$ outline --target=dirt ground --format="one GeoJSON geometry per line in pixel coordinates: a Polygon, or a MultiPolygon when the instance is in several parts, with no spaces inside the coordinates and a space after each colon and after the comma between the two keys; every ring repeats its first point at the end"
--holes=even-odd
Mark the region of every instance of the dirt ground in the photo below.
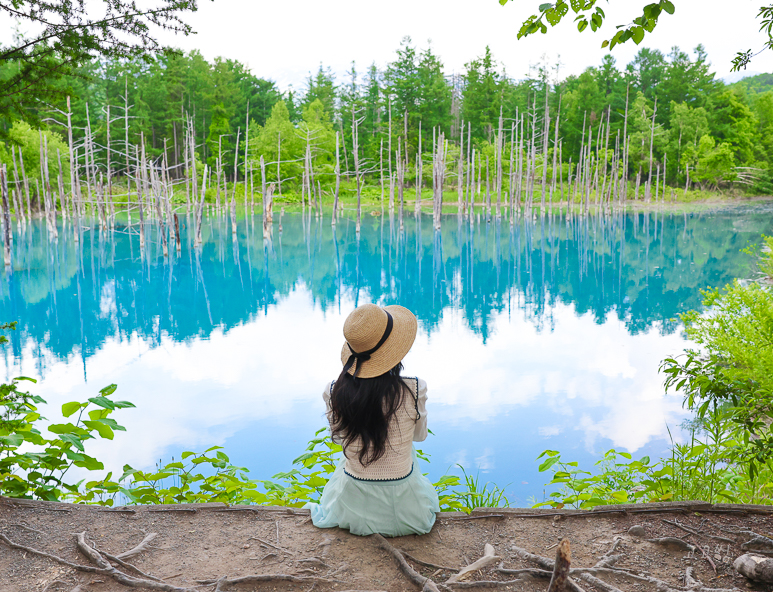
{"type": "Polygon", "coordinates": [[[732,561],[756,546],[773,556],[764,540],[749,544],[756,534],[768,538],[773,532],[773,507],[712,505],[694,502],[605,507],[592,511],[513,509],[478,509],[471,515],[441,514],[430,534],[387,539],[354,536],[341,529],[316,529],[311,523],[307,511],[282,508],[229,507],[219,504],[117,508],[113,511],[96,507],[0,498],[0,592],[103,592],[135,589],[227,591],[289,590],[326,592],[483,589],[547,591],[559,540],[567,539],[571,547],[571,590],[587,592],[773,590],[772,585],[752,583],[735,572],[732,561]],[[489,564],[454,583],[448,581],[456,572],[484,556],[486,544],[493,546],[494,557],[483,561],[489,564]]]}

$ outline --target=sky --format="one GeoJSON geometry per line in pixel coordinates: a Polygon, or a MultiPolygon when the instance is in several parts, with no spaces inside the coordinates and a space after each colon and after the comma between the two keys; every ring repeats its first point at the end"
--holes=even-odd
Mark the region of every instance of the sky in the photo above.
{"type": "MultiPolygon", "coordinates": [[[[544,0],[514,0],[502,7],[497,0],[395,0],[370,4],[357,0],[295,0],[291,2],[267,2],[263,0],[200,0],[199,11],[187,19],[198,34],[189,37],[163,36],[164,41],[185,50],[198,49],[208,60],[220,56],[245,62],[255,75],[274,80],[282,90],[302,88],[310,71],[316,71],[321,63],[332,68],[341,83],[355,60],[361,73],[374,61],[380,69],[393,59],[403,37],[408,36],[421,48],[429,42],[445,64],[447,74],[464,72],[464,64],[482,54],[488,44],[498,62],[516,79],[528,75],[529,67],[546,57],[549,63],[561,63],[560,76],[581,73],[586,67],[599,64],[606,52],[599,45],[615,33],[615,25],[629,23],[648,0],[601,0],[599,4],[609,17],[601,31],[579,33],[570,18],[545,34],[517,40],[517,32],[523,22],[544,0]]],[[[647,36],[642,45],[668,52],[675,44],[688,51],[702,42],[719,78],[730,75],[731,60],[739,50],[761,50],[765,39],[756,16],[762,0],[673,0],[677,10],[674,16],[664,15],[654,33],[647,36]]],[[[767,51],[753,60],[749,72],[773,72],[773,52],[767,51]]],[[[630,41],[612,52],[621,67],[632,59],[639,48],[630,41]]]]}

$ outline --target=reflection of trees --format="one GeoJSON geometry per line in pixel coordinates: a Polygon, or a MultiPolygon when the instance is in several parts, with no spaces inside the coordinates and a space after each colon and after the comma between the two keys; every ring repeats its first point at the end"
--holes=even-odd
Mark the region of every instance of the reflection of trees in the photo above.
{"type": "Polygon", "coordinates": [[[494,313],[522,314],[540,328],[553,328],[551,310],[556,301],[573,305],[578,313],[592,313],[600,324],[610,312],[620,317],[632,333],[649,329],[655,322],[666,331],[674,330],[676,314],[700,306],[699,288],[718,286],[748,272],[748,258],[739,250],[771,228],[766,212],[722,213],[686,216],[659,213],[566,219],[539,218],[510,225],[507,220],[487,225],[447,217],[439,234],[432,229],[430,216],[406,218],[402,234],[395,219],[368,216],[357,238],[354,222],[343,216],[334,230],[328,223],[299,215],[284,215],[282,234],[275,229],[272,242],[263,242],[262,229],[242,219],[236,244],[225,220],[211,218],[203,233],[204,244],[199,254],[189,246],[166,264],[160,253],[157,229],[148,229],[148,250],[141,257],[138,236],[120,228],[106,236],[97,230],[84,233],[80,244],[69,240],[70,234],[62,233],[58,242],[50,241],[40,224],[14,241],[14,273],[2,282],[1,320],[19,320],[19,328],[11,337],[15,356],[26,339],[62,358],[78,353],[89,357],[112,335],[125,340],[137,335],[157,345],[166,333],[178,342],[208,336],[216,326],[226,330],[263,313],[302,283],[322,310],[340,309],[342,298],[358,302],[399,303],[413,309],[428,332],[434,330],[449,306],[459,310],[469,327],[486,340],[494,329],[492,320],[494,313]]]}

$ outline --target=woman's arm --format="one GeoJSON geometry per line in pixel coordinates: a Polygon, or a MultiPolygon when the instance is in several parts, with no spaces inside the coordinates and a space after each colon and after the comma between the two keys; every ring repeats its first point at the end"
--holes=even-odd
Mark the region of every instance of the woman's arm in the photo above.
{"type": "Polygon", "coordinates": [[[413,441],[418,442],[424,441],[427,437],[428,433],[427,414],[426,408],[427,394],[427,386],[424,380],[419,379],[418,400],[418,409],[419,417],[415,425],[413,441]]]}

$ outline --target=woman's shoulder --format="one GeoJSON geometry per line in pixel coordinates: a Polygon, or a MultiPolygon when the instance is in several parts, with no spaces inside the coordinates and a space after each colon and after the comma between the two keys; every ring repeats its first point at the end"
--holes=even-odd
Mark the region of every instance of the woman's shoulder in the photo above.
{"type": "Polygon", "coordinates": [[[427,387],[426,382],[422,379],[418,377],[403,376],[401,377],[403,381],[411,390],[420,394],[426,393],[427,387]]]}

